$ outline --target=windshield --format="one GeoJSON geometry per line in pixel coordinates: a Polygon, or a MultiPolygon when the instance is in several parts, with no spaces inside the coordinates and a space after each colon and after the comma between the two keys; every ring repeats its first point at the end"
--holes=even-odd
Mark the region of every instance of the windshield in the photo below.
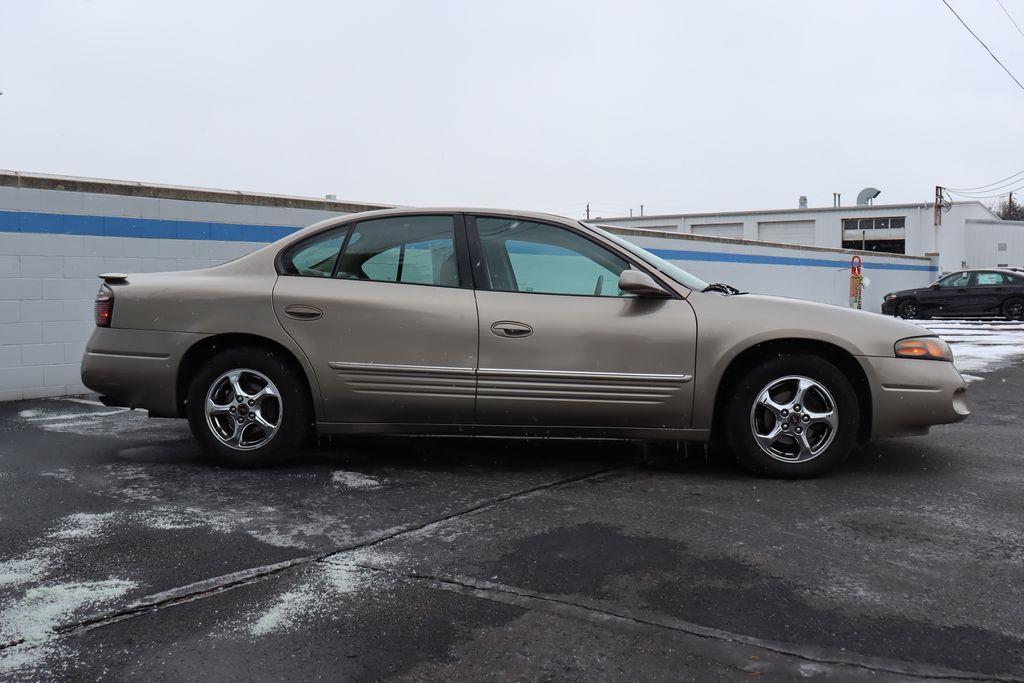
{"type": "Polygon", "coordinates": [[[688,288],[695,291],[702,291],[707,287],[708,283],[666,260],[661,258],[646,250],[608,231],[589,225],[585,226],[596,231],[623,247],[655,269],[688,288]]]}

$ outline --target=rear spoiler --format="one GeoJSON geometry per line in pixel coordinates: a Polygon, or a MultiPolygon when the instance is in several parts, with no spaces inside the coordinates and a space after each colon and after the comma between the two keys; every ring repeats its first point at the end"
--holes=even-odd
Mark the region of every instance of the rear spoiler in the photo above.
{"type": "Polygon", "coordinates": [[[102,279],[105,283],[122,283],[127,282],[128,276],[122,273],[105,273],[97,276],[102,279]]]}

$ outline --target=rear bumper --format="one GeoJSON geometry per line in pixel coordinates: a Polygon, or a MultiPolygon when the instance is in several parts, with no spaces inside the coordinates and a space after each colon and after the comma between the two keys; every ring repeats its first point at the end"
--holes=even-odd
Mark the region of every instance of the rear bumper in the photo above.
{"type": "Polygon", "coordinates": [[[966,384],[952,363],[928,360],[876,357],[857,357],[868,378],[872,399],[872,436],[889,436],[925,434],[930,426],[962,421],[970,415],[966,402],[966,384]]]}
{"type": "Polygon", "coordinates": [[[179,415],[176,393],[177,376],[182,357],[192,345],[208,335],[203,334],[110,328],[96,328],[88,342],[81,366],[82,383],[93,391],[129,407],[145,409],[155,416],[175,417],[179,415]]]}

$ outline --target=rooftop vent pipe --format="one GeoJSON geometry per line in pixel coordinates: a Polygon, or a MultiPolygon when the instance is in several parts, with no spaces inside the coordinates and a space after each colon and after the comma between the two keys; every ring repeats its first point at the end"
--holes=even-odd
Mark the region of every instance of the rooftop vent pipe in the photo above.
{"type": "Polygon", "coordinates": [[[856,204],[862,206],[866,206],[873,203],[873,199],[879,195],[881,191],[872,187],[866,187],[859,192],[856,200],[856,204]]]}

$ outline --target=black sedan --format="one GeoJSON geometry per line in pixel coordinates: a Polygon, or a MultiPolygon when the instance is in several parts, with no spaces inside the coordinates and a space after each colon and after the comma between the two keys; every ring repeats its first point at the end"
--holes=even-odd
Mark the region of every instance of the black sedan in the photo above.
{"type": "Polygon", "coordinates": [[[1024,273],[1007,269],[965,270],[948,274],[928,287],[894,292],[884,295],[881,313],[909,319],[924,319],[935,316],[953,317],[972,316],[1001,316],[1014,320],[1024,319],[1024,273]]]}

